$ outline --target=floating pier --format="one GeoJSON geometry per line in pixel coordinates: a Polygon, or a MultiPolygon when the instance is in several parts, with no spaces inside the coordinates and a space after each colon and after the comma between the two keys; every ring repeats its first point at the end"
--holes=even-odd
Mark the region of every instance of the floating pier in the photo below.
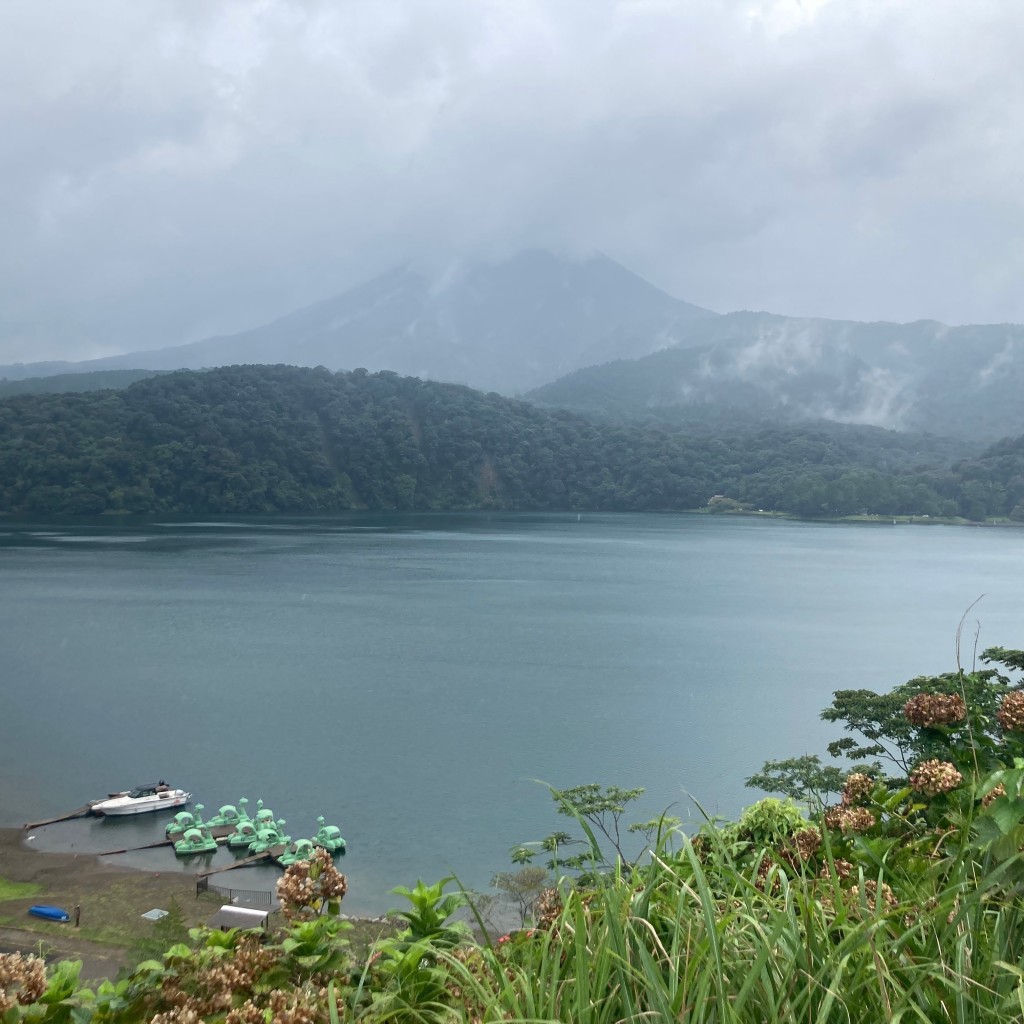
{"type": "Polygon", "coordinates": [[[93,805],[101,801],[93,801],[73,811],[48,819],[36,822],[23,824],[23,829],[29,830],[64,821],[87,816],[92,813],[93,805]]]}
{"type": "Polygon", "coordinates": [[[139,846],[100,852],[95,856],[109,856],[144,850],[169,846],[173,845],[174,839],[166,839],[139,846]]]}
{"type": "Polygon", "coordinates": [[[269,851],[264,853],[256,854],[220,868],[216,868],[197,873],[196,878],[204,878],[212,875],[257,863],[273,859],[272,855],[269,851]]]}

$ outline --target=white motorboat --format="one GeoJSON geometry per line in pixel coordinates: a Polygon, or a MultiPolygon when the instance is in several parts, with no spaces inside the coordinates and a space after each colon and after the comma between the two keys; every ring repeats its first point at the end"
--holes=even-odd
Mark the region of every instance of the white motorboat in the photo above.
{"type": "Polygon", "coordinates": [[[191,800],[191,793],[171,787],[162,781],[155,784],[138,786],[128,791],[110,795],[107,799],[91,804],[92,813],[108,816],[130,815],[168,809],[185,805],[191,800]]]}

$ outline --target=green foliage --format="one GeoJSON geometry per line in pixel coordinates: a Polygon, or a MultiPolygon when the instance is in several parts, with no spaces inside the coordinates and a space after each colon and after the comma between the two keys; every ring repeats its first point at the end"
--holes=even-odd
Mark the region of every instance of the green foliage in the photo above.
{"type": "Polygon", "coordinates": [[[459,910],[467,905],[467,895],[461,891],[444,894],[444,890],[455,880],[453,876],[449,876],[431,885],[419,880],[414,888],[399,886],[391,890],[394,894],[404,897],[411,907],[392,910],[409,924],[407,930],[399,939],[406,943],[416,943],[427,940],[437,945],[455,945],[464,937],[465,928],[449,924],[449,919],[459,910]]]}
{"type": "MultiPolygon", "coordinates": [[[[541,841],[518,845],[510,852],[513,863],[526,864],[542,851],[548,854],[546,865],[553,872],[577,872],[579,882],[592,883],[603,873],[613,869],[620,863],[629,867],[631,863],[623,849],[623,817],[629,804],[637,800],[644,792],[642,788],[628,790],[613,786],[607,787],[592,783],[561,790],[549,787],[559,814],[575,819],[584,834],[583,839],[561,830],[551,833],[541,841]],[[611,848],[602,848],[602,840],[611,848]],[[576,848],[580,852],[568,853],[576,848]]],[[[645,835],[660,832],[659,825],[649,822],[627,827],[627,831],[645,835]]]]}
{"type": "Polygon", "coordinates": [[[553,883],[547,868],[536,866],[527,866],[513,872],[501,872],[492,877],[491,884],[504,897],[514,905],[519,915],[520,922],[523,926],[531,916],[536,902],[541,893],[553,883]]]}
{"type": "Polygon", "coordinates": [[[1024,498],[1024,469],[1004,484],[959,481],[973,471],[966,462],[950,472],[920,467],[922,446],[933,460],[944,458],[946,450],[887,432],[841,435],[816,427],[758,430],[718,438],[659,425],[612,424],[482,393],[463,387],[400,377],[393,373],[342,373],[282,366],[236,366],[201,372],[184,371],[143,379],[122,390],[16,396],[0,400],[0,512],[24,514],[131,512],[250,513],[384,509],[474,508],[639,510],[749,507],[807,515],[1005,515],[1024,498]]]}
{"type": "MultiPolygon", "coordinates": [[[[627,860],[622,848],[621,822],[627,806],[637,800],[645,791],[641,788],[629,789],[613,786],[603,787],[593,782],[563,790],[552,790],[552,796],[558,806],[558,813],[581,820],[602,835],[615,851],[615,855],[622,861],[627,860]]],[[[588,830],[588,837],[594,847],[594,834],[588,830]]]]}
{"type": "Polygon", "coordinates": [[[829,794],[838,794],[844,785],[844,772],[835,766],[823,765],[818,755],[804,755],[799,757],[767,761],[759,773],[754,774],[747,779],[745,785],[769,793],[777,793],[812,807],[820,807],[829,794]]]}
{"type": "Polygon", "coordinates": [[[790,801],[781,801],[775,798],[767,797],[746,808],[738,821],[721,829],[722,838],[729,844],[740,844],[749,848],[760,849],[767,846],[776,847],[784,843],[795,832],[806,827],[808,822],[799,809],[790,801]]]}
{"type": "MultiPolygon", "coordinates": [[[[960,770],[979,778],[1024,755],[1024,743],[1015,733],[1006,733],[999,727],[997,713],[1001,702],[1009,692],[1022,688],[1024,681],[1014,682],[997,667],[968,672],[960,671],[914,678],[883,694],[867,689],[835,691],[831,705],[820,714],[824,721],[841,723],[849,735],[828,744],[829,755],[854,761],[875,760],[854,766],[854,770],[873,775],[881,773],[881,761],[898,774],[889,777],[890,785],[899,786],[917,763],[932,759],[951,762],[960,770]],[[928,694],[960,695],[968,712],[962,721],[923,728],[913,724],[903,712],[909,699],[928,694]]],[[[746,785],[820,806],[827,794],[841,791],[845,772],[834,766],[823,765],[816,754],[766,762],[761,771],[747,778],[746,785]]],[[[994,646],[981,653],[981,661],[988,665],[1024,671],[1024,652],[994,646]]]]}

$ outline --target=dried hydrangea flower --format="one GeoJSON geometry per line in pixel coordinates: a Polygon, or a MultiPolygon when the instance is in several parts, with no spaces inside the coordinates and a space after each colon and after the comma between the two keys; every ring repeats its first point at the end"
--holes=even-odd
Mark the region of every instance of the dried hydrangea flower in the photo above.
{"type": "Polygon", "coordinates": [[[297,861],[289,866],[277,884],[277,895],[282,907],[282,912],[287,919],[292,920],[315,915],[326,901],[341,900],[347,892],[347,879],[334,865],[331,853],[319,847],[308,861],[297,861]]]}
{"type": "Polygon", "coordinates": [[[997,715],[1001,727],[1006,731],[1024,731],[1024,692],[1014,691],[1004,697],[997,715]]]}
{"type": "Polygon", "coordinates": [[[555,925],[562,913],[563,905],[559,891],[555,888],[549,888],[542,891],[535,904],[535,912],[538,929],[549,929],[555,925]]]}
{"type": "MultiPolygon", "coordinates": [[[[898,906],[898,900],[889,884],[882,882],[880,888],[876,880],[865,880],[863,888],[865,900],[869,909],[872,913],[877,912],[880,902],[886,909],[898,906]]],[[[855,885],[850,888],[849,893],[852,903],[859,903],[860,895],[860,887],[855,885]]]]}
{"type": "Polygon", "coordinates": [[[791,838],[794,847],[802,860],[807,860],[814,856],[821,845],[822,839],[820,832],[816,827],[810,826],[794,833],[791,838]]]}
{"type": "Polygon", "coordinates": [[[999,798],[1006,795],[1006,788],[1001,782],[994,787],[983,797],[981,802],[983,807],[987,808],[999,798]]]}
{"type": "Polygon", "coordinates": [[[867,831],[875,825],[877,820],[874,814],[865,808],[843,806],[829,807],[825,812],[823,819],[826,826],[831,830],[846,833],[867,831]]]}
{"type": "Polygon", "coordinates": [[[5,1014],[16,1005],[29,1005],[36,1002],[46,991],[45,964],[43,960],[31,955],[25,956],[20,953],[0,954],[0,1015],[5,1014]]]}
{"type": "Polygon", "coordinates": [[[845,806],[854,806],[862,802],[866,797],[870,795],[874,787],[873,781],[868,775],[854,771],[848,775],[845,781],[842,797],[842,801],[845,806]]]}
{"type": "Polygon", "coordinates": [[[911,774],[909,780],[911,787],[916,791],[928,796],[934,796],[948,792],[956,788],[961,784],[963,777],[953,764],[934,759],[920,763],[911,774]]]}
{"type": "Polygon", "coordinates": [[[835,858],[833,865],[825,864],[820,871],[820,877],[824,879],[833,877],[832,866],[835,870],[835,875],[838,879],[843,880],[849,877],[853,869],[853,863],[841,858],[835,858]]]}
{"type": "Polygon", "coordinates": [[[931,727],[954,724],[965,720],[967,713],[966,705],[960,694],[917,694],[909,699],[904,706],[904,715],[911,724],[920,727],[931,727]]]}

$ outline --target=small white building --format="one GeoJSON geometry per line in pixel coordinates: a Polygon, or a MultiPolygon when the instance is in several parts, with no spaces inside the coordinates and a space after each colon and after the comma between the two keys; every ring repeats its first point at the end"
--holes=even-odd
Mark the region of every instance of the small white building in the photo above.
{"type": "Polygon", "coordinates": [[[270,911],[224,904],[211,918],[207,924],[212,928],[218,928],[223,931],[237,928],[246,929],[267,929],[270,911]]]}

